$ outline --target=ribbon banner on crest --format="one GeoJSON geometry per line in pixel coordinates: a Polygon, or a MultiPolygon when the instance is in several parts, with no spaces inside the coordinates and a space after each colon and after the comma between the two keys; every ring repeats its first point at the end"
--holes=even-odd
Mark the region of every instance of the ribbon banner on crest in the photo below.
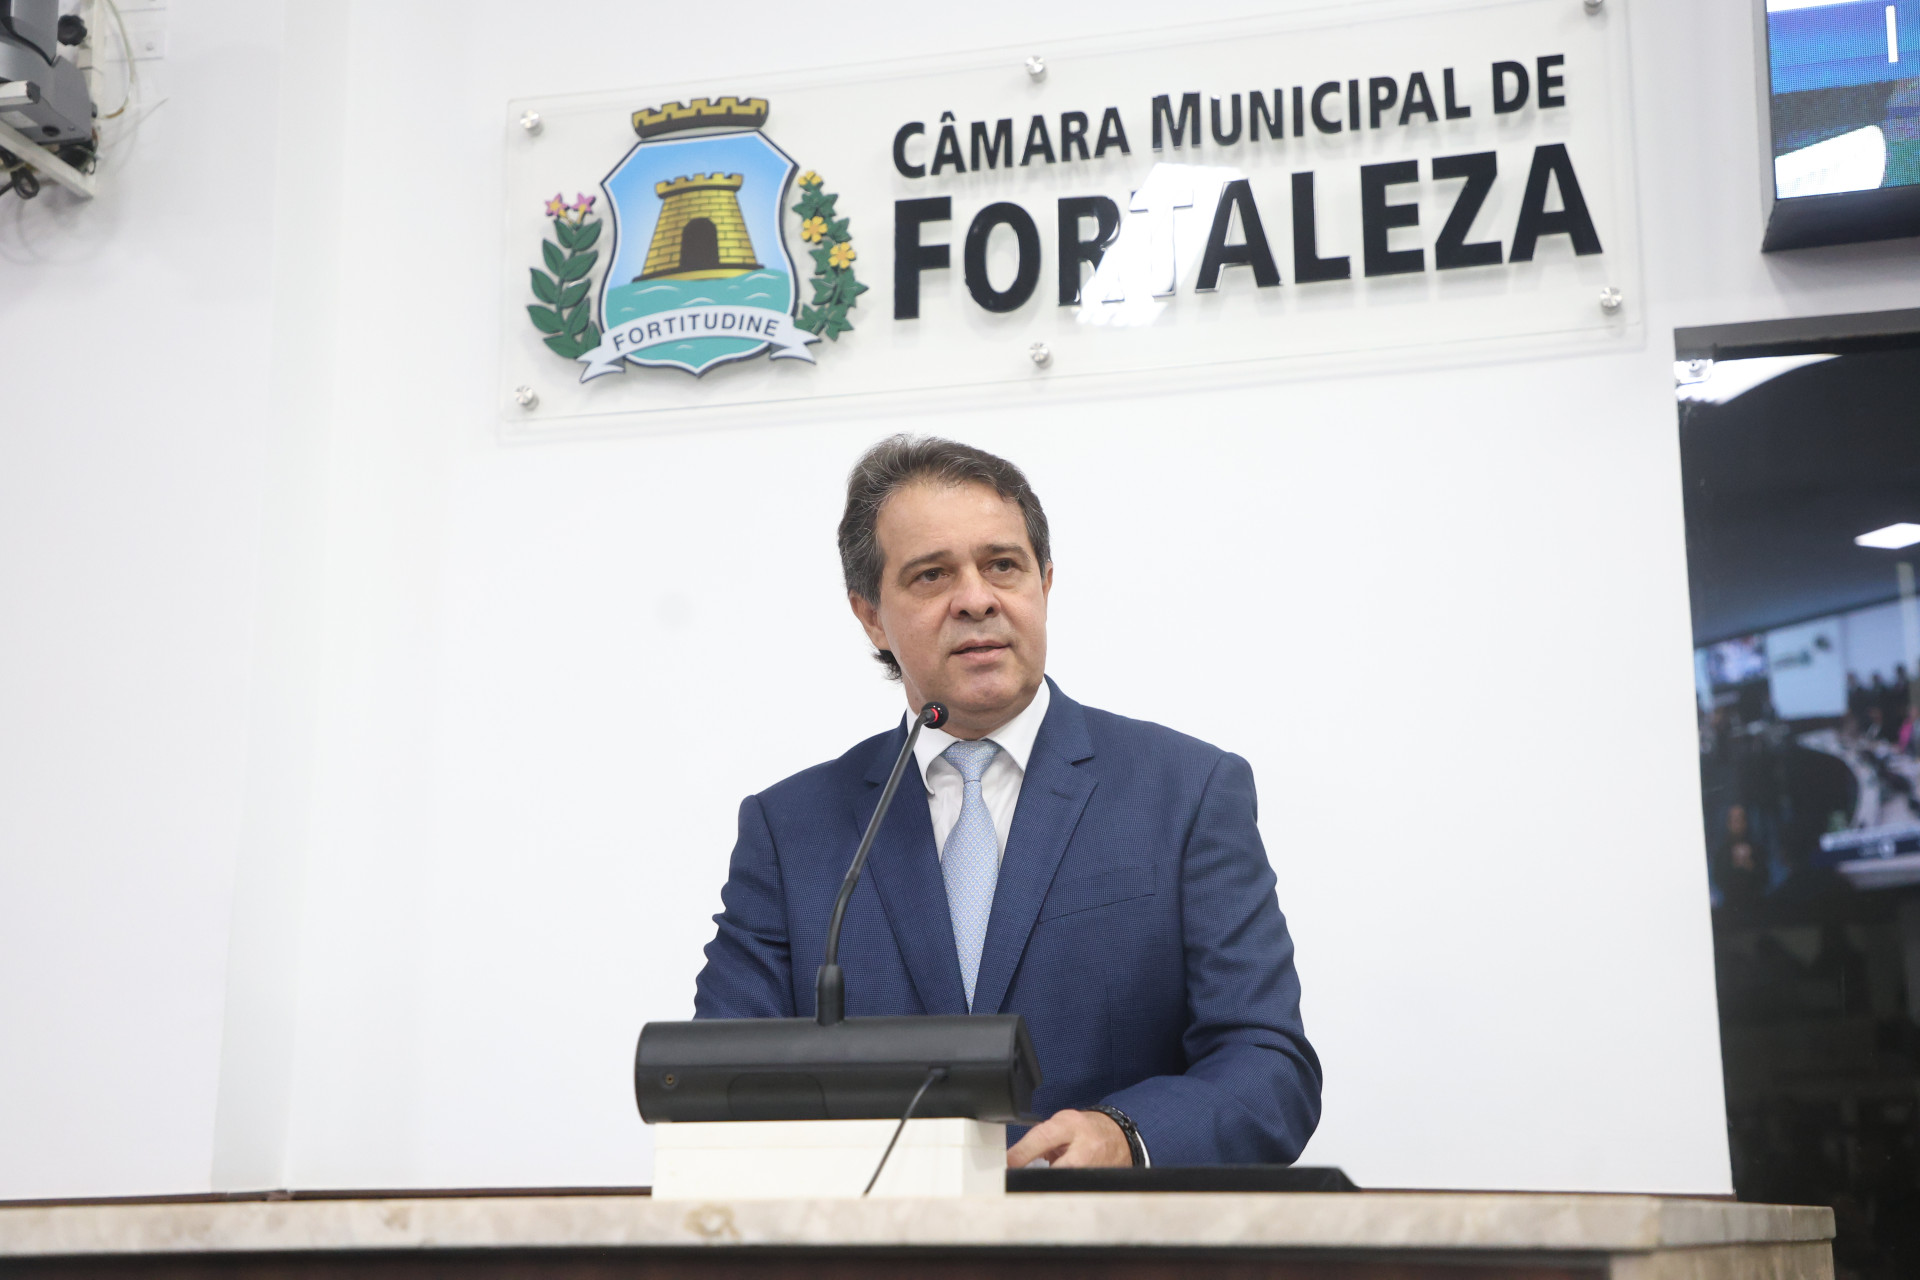
{"type": "Polygon", "coordinates": [[[694,338],[732,337],[759,339],[774,347],[770,359],[797,358],[813,364],[813,355],[805,348],[821,339],[795,326],[791,315],[758,307],[731,305],[707,305],[674,309],[637,318],[607,329],[598,347],[576,358],[587,366],[581,377],[582,382],[619,370],[629,356],[647,363],[649,352],[694,338]]]}

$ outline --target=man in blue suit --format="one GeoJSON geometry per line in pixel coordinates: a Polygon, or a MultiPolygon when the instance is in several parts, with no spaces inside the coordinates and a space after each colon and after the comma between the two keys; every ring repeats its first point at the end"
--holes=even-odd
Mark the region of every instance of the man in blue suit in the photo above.
{"type": "MultiPolygon", "coordinates": [[[[945,730],[924,730],[916,746],[920,795],[910,774],[880,830],[846,915],[840,953],[850,1016],[1018,1012],[1026,1019],[1044,1077],[1032,1105],[1048,1116],[1008,1150],[1013,1168],[1043,1157],[1056,1166],[1288,1163],[1296,1159],[1319,1119],[1321,1070],[1302,1026],[1293,949],[1256,825],[1254,782],[1245,760],[1163,727],[1078,705],[1045,676],[1047,602],[1053,575],[1046,516],[1020,470],[1001,458],[951,441],[895,436],[873,447],[852,472],[839,542],[851,605],[890,676],[901,680],[910,710],[937,699],[951,714],[945,730]]],[[[902,724],[744,801],[723,904],[696,991],[696,1017],[813,1017],[814,980],[833,900],[907,730],[902,724]]]]}

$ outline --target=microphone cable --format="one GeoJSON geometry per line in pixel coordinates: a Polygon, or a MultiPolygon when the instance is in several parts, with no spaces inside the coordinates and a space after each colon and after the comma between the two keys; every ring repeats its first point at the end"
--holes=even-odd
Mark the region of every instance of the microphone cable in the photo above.
{"type": "Polygon", "coordinates": [[[909,1119],[930,1087],[935,1083],[947,1079],[948,1069],[942,1066],[933,1066],[908,1104],[870,1180],[862,1194],[862,1199],[870,1194],[882,1173],[909,1119]]]}

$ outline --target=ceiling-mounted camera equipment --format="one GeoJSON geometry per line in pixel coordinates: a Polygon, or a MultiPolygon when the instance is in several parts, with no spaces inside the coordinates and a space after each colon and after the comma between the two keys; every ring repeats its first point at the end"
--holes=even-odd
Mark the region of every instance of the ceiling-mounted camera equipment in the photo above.
{"type": "MultiPolygon", "coordinates": [[[[59,13],[59,0],[0,0],[0,123],[65,163],[81,168],[91,157],[94,133],[94,108],[86,75],[62,50],[82,44],[88,37],[87,25],[78,15],[59,13]]],[[[40,158],[11,145],[0,153],[0,163],[11,179],[0,186],[26,198],[38,192],[40,183],[29,167],[40,158]]]]}

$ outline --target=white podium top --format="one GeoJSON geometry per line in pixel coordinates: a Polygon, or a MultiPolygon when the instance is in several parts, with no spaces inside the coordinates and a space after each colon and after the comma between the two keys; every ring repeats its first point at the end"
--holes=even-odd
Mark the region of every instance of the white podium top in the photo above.
{"type": "Polygon", "coordinates": [[[954,1200],[669,1202],[622,1194],[43,1205],[0,1206],[0,1257],[248,1252],[513,1248],[623,1248],[711,1246],[858,1247],[1118,1247],[1309,1249],[1541,1250],[1616,1253],[1735,1244],[1826,1241],[1834,1235],[1832,1210],[1652,1196],[1371,1192],[1354,1194],[1035,1193],[969,1200],[960,1212],[954,1200]]]}

